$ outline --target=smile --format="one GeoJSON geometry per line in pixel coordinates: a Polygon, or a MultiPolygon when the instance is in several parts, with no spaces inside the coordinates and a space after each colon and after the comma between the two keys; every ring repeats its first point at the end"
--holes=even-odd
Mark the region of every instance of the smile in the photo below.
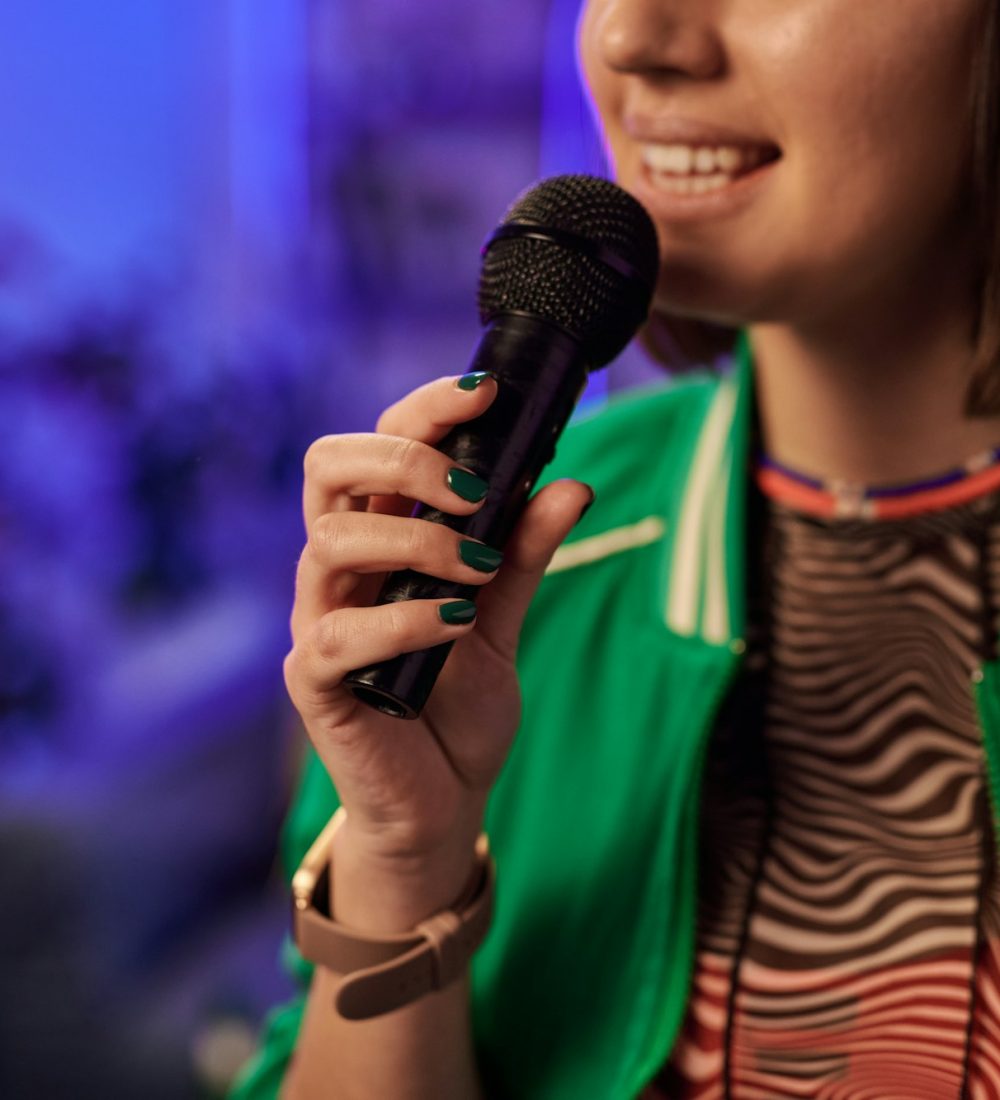
{"type": "Polygon", "coordinates": [[[642,161],[648,172],[650,181],[659,190],[676,195],[697,195],[720,190],[763,165],[778,159],[780,152],[772,146],[752,145],[698,145],[675,143],[644,143],[641,148],[642,161]]]}

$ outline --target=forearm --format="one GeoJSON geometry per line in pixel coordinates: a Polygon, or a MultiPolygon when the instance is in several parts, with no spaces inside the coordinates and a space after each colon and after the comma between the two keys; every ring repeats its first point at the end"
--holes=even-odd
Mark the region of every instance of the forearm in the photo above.
{"type": "Polygon", "coordinates": [[[318,966],[315,974],[299,1039],[282,1096],[284,1100],[382,1100],[388,1096],[398,1100],[480,1100],[483,1095],[476,1070],[471,1038],[467,981],[461,981],[410,1006],[368,1021],[345,1021],[331,1008],[336,977],[318,966]]]}
{"type": "MultiPolygon", "coordinates": [[[[363,1021],[345,1020],[332,1006],[338,976],[317,965],[291,1068],[286,1078],[283,1100],[383,1100],[387,1095],[399,1100],[440,1100],[478,1100],[481,1096],[472,1043],[467,978],[400,1009],[363,1021]]],[[[346,835],[338,835],[334,846],[332,903],[335,918],[345,925],[374,934],[407,931],[436,911],[449,907],[470,877],[470,844],[467,839],[458,840],[452,853],[408,871],[395,866],[389,869],[356,850],[346,835]]]]}

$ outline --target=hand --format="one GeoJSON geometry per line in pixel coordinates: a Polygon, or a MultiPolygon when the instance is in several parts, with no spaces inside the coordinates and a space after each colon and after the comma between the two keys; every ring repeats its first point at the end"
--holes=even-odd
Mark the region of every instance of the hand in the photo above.
{"type": "Polygon", "coordinates": [[[520,699],[514,663],[523,616],[549,559],[593,495],[587,486],[571,481],[554,482],[532,499],[507,545],[499,572],[484,572],[464,563],[458,549],[463,537],[448,528],[409,516],[415,500],[454,515],[472,515],[481,505],[464,500],[448,486],[448,473],[456,464],[433,447],[453,426],[481,415],[496,396],[496,383],[488,378],[471,392],[458,388],[455,378],[444,378],[416,390],[382,414],[375,434],[327,436],[313,444],[305,459],[304,509],[308,540],[299,564],[292,621],[293,647],[284,664],[287,688],[349,815],[345,828],[354,857],[401,869],[462,861],[467,868],[489,790],[499,773],[520,719],[520,699]],[[349,670],[452,640],[456,643],[419,720],[396,720],[358,702],[341,682],[349,670]],[[439,610],[448,600],[418,600],[372,607],[386,572],[405,568],[461,583],[487,585],[478,600],[478,617],[470,624],[447,625],[439,610]]]}

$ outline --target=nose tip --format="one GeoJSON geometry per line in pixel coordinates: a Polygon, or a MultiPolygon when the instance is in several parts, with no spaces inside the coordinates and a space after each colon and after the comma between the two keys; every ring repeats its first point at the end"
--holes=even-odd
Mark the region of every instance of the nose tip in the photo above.
{"type": "Polygon", "coordinates": [[[604,9],[598,28],[600,48],[606,65],[619,73],[675,73],[703,79],[718,75],[724,64],[724,54],[719,36],[699,2],[683,5],[665,0],[610,0],[604,9]]]}

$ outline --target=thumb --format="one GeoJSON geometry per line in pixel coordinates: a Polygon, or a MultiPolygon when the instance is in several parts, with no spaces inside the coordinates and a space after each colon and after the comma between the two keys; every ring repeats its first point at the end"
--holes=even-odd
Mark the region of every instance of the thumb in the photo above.
{"type": "Polygon", "coordinates": [[[594,491],[586,484],[572,480],[559,480],[545,487],[530,501],[504,550],[504,562],[496,578],[485,587],[478,600],[478,633],[486,638],[498,651],[511,659],[515,656],[522,623],[530,602],[553,555],[595,497],[594,491]]]}

